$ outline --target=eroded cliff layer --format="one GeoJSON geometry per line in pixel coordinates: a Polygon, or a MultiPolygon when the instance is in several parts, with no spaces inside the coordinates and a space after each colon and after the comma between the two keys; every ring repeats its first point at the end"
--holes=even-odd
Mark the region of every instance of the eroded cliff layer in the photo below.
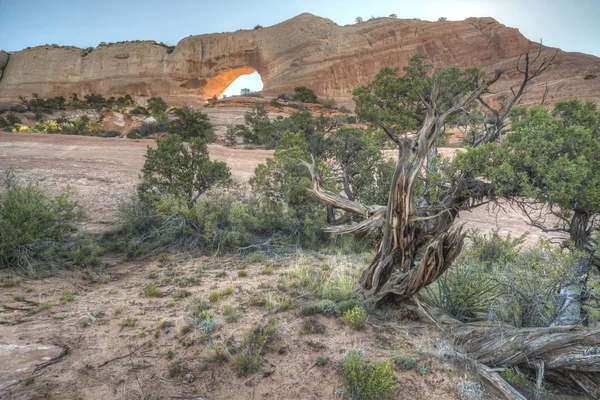
{"type": "MultiPolygon", "coordinates": [[[[475,18],[454,22],[432,22],[384,18],[342,27],[329,20],[309,14],[303,14],[272,27],[227,33],[190,36],[180,41],[173,51],[151,42],[132,42],[98,47],[90,52],[76,48],[60,48],[42,46],[14,53],[8,59],[0,53],[0,70],[5,63],[0,82],[0,105],[18,102],[19,96],[37,93],[44,97],[77,94],[81,96],[93,92],[108,96],[131,94],[135,96],[162,96],[173,104],[202,104],[206,98],[220,95],[240,75],[258,71],[264,83],[263,93],[270,95],[292,91],[295,86],[308,86],[321,97],[335,98],[342,103],[350,102],[352,89],[373,79],[383,66],[403,66],[414,53],[425,52],[438,65],[478,66],[489,72],[499,68],[506,69],[503,79],[494,86],[494,95],[501,96],[510,93],[510,87],[518,84],[519,75],[515,68],[519,55],[537,49],[538,45],[526,39],[517,29],[509,28],[490,18],[475,18]]],[[[526,103],[539,102],[545,90],[549,101],[575,97],[600,101],[600,58],[579,53],[560,52],[553,65],[538,79],[525,99],[526,103]]],[[[547,48],[542,56],[552,54],[556,49],[547,48]]]]}

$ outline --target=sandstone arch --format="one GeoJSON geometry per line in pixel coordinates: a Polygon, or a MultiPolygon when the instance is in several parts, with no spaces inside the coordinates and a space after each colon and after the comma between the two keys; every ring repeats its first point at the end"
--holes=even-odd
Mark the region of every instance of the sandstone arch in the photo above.
{"type": "MultiPolygon", "coordinates": [[[[71,47],[40,46],[10,54],[0,80],[0,106],[19,103],[19,96],[29,96],[33,91],[43,97],[62,95],[68,97],[74,92],[82,95],[93,92],[108,96],[128,94],[138,97],[161,96],[174,105],[198,105],[215,95],[219,96],[225,83],[244,73],[258,71],[263,81],[263,94],[270,95],[292,91],[295,86],[309,86],[319,97],[334,98],[339,104],[350,105],[353,88],[371,81],[383,66],[402,67],[415,52],[426,52],[434,63],[440,65],[457,64],[462,67],[479,66],[489,73],[499,68],[506,70],[503,80],[497,83],[495,95],[510,95],[510,88],[518,83],[519,74],[513,72],[518,56],[538,46],[521,35],[517,29],[509,28],[490,18],[470,18],[463,21],[434,22],[388,18],[381,18],[355,25],[339,26],[332,21],[309,14],[301,15],[271,27],[225,33],[192,36],[182,39],[172,51],[153,42],[139,41],[98,47],[91,52],[71,47]]],[[[583,54],[561,52],[554,63],[524,100],[525,104],[539,101],[547,87],[549,101],[577,97],[600,101],[600,80],[589,76],[600,76],[600,58],[583,54]]],[[[547,48],[548,55],[556,49],[547,48]]],[[[0,70],[3,63],[0,56],[0,70]]]]}
{"type": "Polygon", "coordinates": [[[237,68],[222,72],[210,79],[202,90],[204,97],[211,98],[214,96],[221,98],[226,89],[238,78],[241,76],[251,74],[258,71],[251,67],[247,66],[243,67],[237,68]]]}

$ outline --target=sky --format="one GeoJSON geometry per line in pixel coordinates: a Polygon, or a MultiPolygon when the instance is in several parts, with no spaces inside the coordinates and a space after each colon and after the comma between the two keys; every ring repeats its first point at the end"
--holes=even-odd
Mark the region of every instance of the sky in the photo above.
{"type": "MultiPolygon", "coordinates": [[[[460,20],[470,17],[493,17],[504,25],[516,28],[529,39],[535,41],[542,39],[544,44],[552,47],[600,56],[600,0],[373,0],[304,0],[300,2],[276,0],[260,1],[234,0],[222,1],[186,0],[0,0],[0,50],[13,51],[44,44],[74,45],[80,47],[96,46],[101,42],[113,42],[129,40],[154,40],[171,45],[190,35],[252,29],[255,25],[270,26],[305,12],[328,18],[340,25],[353,24],[358,15],[366,20],[372,16],[387,16],[393,13],[400,18],[417,18],[434,21],[441,17],[451,20],[460,20]]],[[[225,94],[238,94],[241,88],[262,89],[260,78],[257,73],[239,78],[225,94]]]]}

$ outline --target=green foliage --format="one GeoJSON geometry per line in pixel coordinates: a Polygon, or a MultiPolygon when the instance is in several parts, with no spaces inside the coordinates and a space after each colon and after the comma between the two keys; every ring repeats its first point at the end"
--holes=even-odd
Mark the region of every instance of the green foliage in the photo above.
{"type": "Polygon", "coordinates": [[[403,370],[411,370],[416,368],[417,366],[417,362],[413,357],[407,356],[398,356],[394,358],[394,362],[398,368],[402,369],[403,370]]]}
{"type": "Polygon", "coordinates": [[[13,114],[7,114],[5,118],[0,116],[0,130],[12,132],[17,132],[27,130],[27,127],[22,124],[22,120],[17,116],[13,114]]]}
{"type": "Polygon", "coordinates": [[[58,120],[47,120],[36,123],[33,129],[35,132],[51,134],[66,134],[71,135],[94,136],[102,136],[102,131],[98,123],[89,121],[90,120],[86,118],[63,122],[59,122],[58,120]]]}
{"type": "Polygon", "coordinates": [[[173,134],[156,140],[157,149],[148,148],[145,157],[145,161],[141,177],[142,181],[138,188],[138,194],[142,200],[155,200],[166,195],[183,199],[191,206],[204,193],[211,187],[218,183],[227,183],[230,179],[230,170],[224,162],[210,161],[207,147],[204,141],[197,137],[190,140],[189,145],[185,144],[180,136],[173,134]]]}
{"type": "Polygon", "coordinates": [[[320,354],[317,358],[316,363],[314,363],[318,366],[324,366],[328,364],[330,360],[329,357],[323,354],[320,354]]]}
{"type": "Polygon", "coordinates": [[[234,129],[236,134],[242,137],[245,143],[249,143],[262,145],[268,149],[275,148],[277,143],[286,131],[303,134],[308,146],[310,153],[319,158],[323,154],[325,133],[336,127],[341,123],[342,119],[330,117],[320,116],[314,119],[311,112],[307,110],[300,111],[293,114],[289,117],[272,120],[269,117],[264,105],[260,104],[253,107],[252,110],[245,114],[245,122],[247,126],[241,125],[237,125],[234,129]]]}
{"type": "Polygon", "coordinates": [[[252,328],[247,334],[244,340],[241,351],[233,358],[233,364],[239,377],[244,377],[259,370],[263,362],[262,357],[270,345],[274,341],[276,334],[276,321],[270,320],[267,325],[262,325],[252,328]]]}
{"type": "Polygon", "coordinates": [[[310,154],[302,133],[294,133],[287,131],[277,144],[273,159],[267,159],[265,164],[259,165],[255,170],[255,176],[249,181],[254,191],[263,198],[265,206],[277,213],[283,213],[294,223],[292,235],[301,243],[308,244],[319,242],[324,236],[320,229],[325,221],[326,213],[325,207],[309,191],[312,185],[310,174],[306,168],[297,164],[302,160],[310,160],[310,154]]]}
{"type": "Polygon", "coordinates": [[[133,131],[128,132],[126,136],[127,139],[135,140],[136,139],[140,139],[143,137],[139,135],[139,134],[132,130],[133,131]]]}
{"type": "Polygon", "coordinates": [[[79,203],[71,199],[71,194],[69,190],[54,198],[50,198],[38,187],[30,183],[23,185],[17,182],[13,173],[9,171],[5,176],[4,189],[0,194],[0,267],[15,269],[19,268],[28,273],[33,273],[37,264],[42,258],[52,256],[59,245],[67,243],[70,239],[68,235],[74,228],[76,222],[82,220],[84,215],[82,208],[79,203]]]}
{"type": "Polygon", "coordinates": [[[129,132],[134,137],[129,137],[129,133],[127,136],[132,139],[149,136],[149,135],[161,133],[166,132],[168,124],[168,119],[160,119],[150,122],[145,122],[138,127],[130,129],[132,130],[129,132]]]}
{"type": "Polygon", "coordinates": [[[358,349],[349,349],[346,353],[342,367],[341,376],[346,395],[355,400],[377,400],[391,398],[394,393],[395,387],[395,378],[392,366],[389,362],[373,363],[372,364],[365,361],[363,352],[358,349]]]}
{"type": "Polygon", "coordinates": [[[465,321],[476,317],[477,313],[485,313],[489,305],[489,301],[494,296],[490,295],[497,285],[484,270],[467,266],[454,266],[436,280],[433,284],[425,288],[423,294],[424,301],[431,306],[440,308],[459,320],[465,321]]]}
{"type": "Polygon", "coordinates": [[[130,255],[135,257],[148,250],[171,248],[179,248],[188,250],[219,251],[223,252],[256,242],[264,242],[264,238],[273,236],[276,232],[285,233],[286,227],[290,225],[281,213],[266,208],[259,199],[243,187],[234,185],[226,189],[218,187],[211,189],[201,198],[191,205],[185,199],[169,196],[160,198],[151,203],[140,201],[136,198],[121,207],[121,217],[130,255]]]}
{"type": "Polygon", "coordinates": [[[294,100],[299,101],[305,103],[317,103],[318,99],[314,92],[310,89],[306,87],[302,86],[298,87],[294,87],[294,100]]]}
{"type": "Polygon", "coordinates": [[[541,106],[534,106],[529,109],[515,108],[512,112],[514,132],[507,134],[500,147],[491,144],[468,149],[466,153],[458,153],[452,166],[461,171],[483,177],[493,183],[497,195],[508,197],[524,196],[551,206],[557,206],[566,211],[578,209],[593,213],[600,212],[600,198],[597,194],[600,183],[600,139],[594,136],[591,127],[598,118],[598,112],[591,116],[594,106],[584,106],[574,100],[570,102],[561,102],[553,112],[555,117],[541,106]]]}
{"type": "Polygon", "coordinates": [[[333,170],[338,171],[335,178],[343,184],[344,191],[349,199],[359,201],[365,204],[386,204],[389,194],[390,186],[396,167],[394,160],[384,158],[374,135],[360,128],[342,127],[326,138],[325,143],[325,158],[333,160],[333,170]]]}
{"type": "Polygon", "coordinates": [[[187,141],[192,138],[199,138],[207,142],[214,140],[214,132],[207,115],[198,110],[194,110],[188,107],[176,108],[169,111],[172,113],[178,118],[167,125],[167,132],[173,135],[177,135],[187,141]]]}
{"type": "Polygon", "coordinates": [[[63,96],[59,96],[45,100],[40,97],[37,93],[32,93],[32,98],[28,99],[24,97],[20,97],[21,102],[25,109],[34,113],[39,114],[49,114],[59,110],[63,110],[66,104],[66,100],[63,96]]]}
{"type": "MultiPolygon", "coordinates": [[[[416,130],[422,123],[425,115],[426,109],[423,99],[430,94],[433,81],[431,64],[426,63],[427,58],[425,54],[418,53],[411,58],[407,66],[403,67],[401,76],[399,68],[394,69],[387,67],[382,68],[373,82],[355,89],[352,94],[356,104],[356,115],[362,120],[384,126],[392,133],[399,135],[416,130]]],[[[475,68],[468,69],[461,71],[457,66],[440,68],[436,73],[442,83],[440,97],[437,103],[440,114],[448,109],[469,90],[475,87],[480,76],[479,70],[475,68]]]]}
{"type": "Polygon", "coordinates": [[[456,318],[462,320],[470,320],[482,315],[487,315],[486,319],[497,320],[519,327],[548,326],[553,318],[558,300],[560,284],[567,278],[567,272],[575,265],[578,253],[567,253],[545,241],[540,241],[538,245],[521,249],[512,245],[521,242],[522,238],[502,237],[495,233],[489,237],[474,235],[472,245],[464,249],[451,268],[422,292],[423,299],[432,306],[441,308],[456,318]]]}
{"type": "Polygon", "coordinates": [[[150,114],[155,115],[159,115],[167,111],[168,107],[167,103],[160,97],[153,97],[149,99],[148,99],[146,107],[150,114]]]}
{"type": "Polygon", "coordinates": [[[337,315],[338,311],[338,309],[337,305],[334,301],[325,299],[321,300],[316,303],[316,307],[320,313],[321,313],[327,316],[332,316],[337,315]]]}
{"type": "Polygon", "coordinates": [[[367,315],[365,309],[358,305],[352,309],[348,311],[343,314],[343,318],[347,325],[349,325],[352,329],[356,330],[360,330],[364,329],[366,325],[367,315]]]}
{"type": "Polygon", "coordinates": [[[348,311],[353,309],[354,308],[360,304],[355,300],[345,300],[340,302],[337,306],[340,312],[343,314],[348,311]]]}

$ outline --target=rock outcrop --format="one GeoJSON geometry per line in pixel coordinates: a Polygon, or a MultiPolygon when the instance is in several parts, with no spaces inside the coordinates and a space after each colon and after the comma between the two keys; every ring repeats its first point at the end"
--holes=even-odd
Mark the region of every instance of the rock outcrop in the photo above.
{"type": "Polygon", "coordinates": [[[8,62],[9,56],[6,52],[0,50],[0,80],[2,77],[3,71],[6,66],[8,62]]]}
{"type": "MultiPolygon", "coordinates": [[[[381,18],[353,25],[339,26],[332,21],[309,14],[303,14],[272,27],[226,33],[192,36],[182,39],[173,50],[151,42],[132,42],[98,47],[90,53],[83,49],[42,46],[11,54],[0,83],[0,104],[17,103],[19,95],[29,95],[34,92],[44,97],[61,95],[98,93],[107,96],[130,94],[134,96],[161,96],[173,104],[203,105],[208,97],[219,96],[240,75],[258,71],[264,83],[263,93],[269,95],[292,91],[295,86],[306,86],[314,90],[320,97],[335,98],[341,105],[350,103],[352,89],[373,79],[383,66],[403,66],[411,56],[418,52],[427,53],[436,65],[478,66],[489,72],[501,67],[507,72],[494,88],[495,96],[510,94],[510,87],[518,83],[519,75],[515,68],[519,55],[537,49],[538,45],[525,38],[517,29],[509,28],[490,18],[472,18],[455,22],[434,22],[381,18]]],[[[600,100],[600,58],[579,53],[561,52],[552,67],[539,78],[525,99],[525,103],[538,102],[547,88],[549,101],[561,98],[581,97],[585,99],[600,100]]],[[[542,56],[551,54],[556,50],[548,47],[542,56]]]]}

